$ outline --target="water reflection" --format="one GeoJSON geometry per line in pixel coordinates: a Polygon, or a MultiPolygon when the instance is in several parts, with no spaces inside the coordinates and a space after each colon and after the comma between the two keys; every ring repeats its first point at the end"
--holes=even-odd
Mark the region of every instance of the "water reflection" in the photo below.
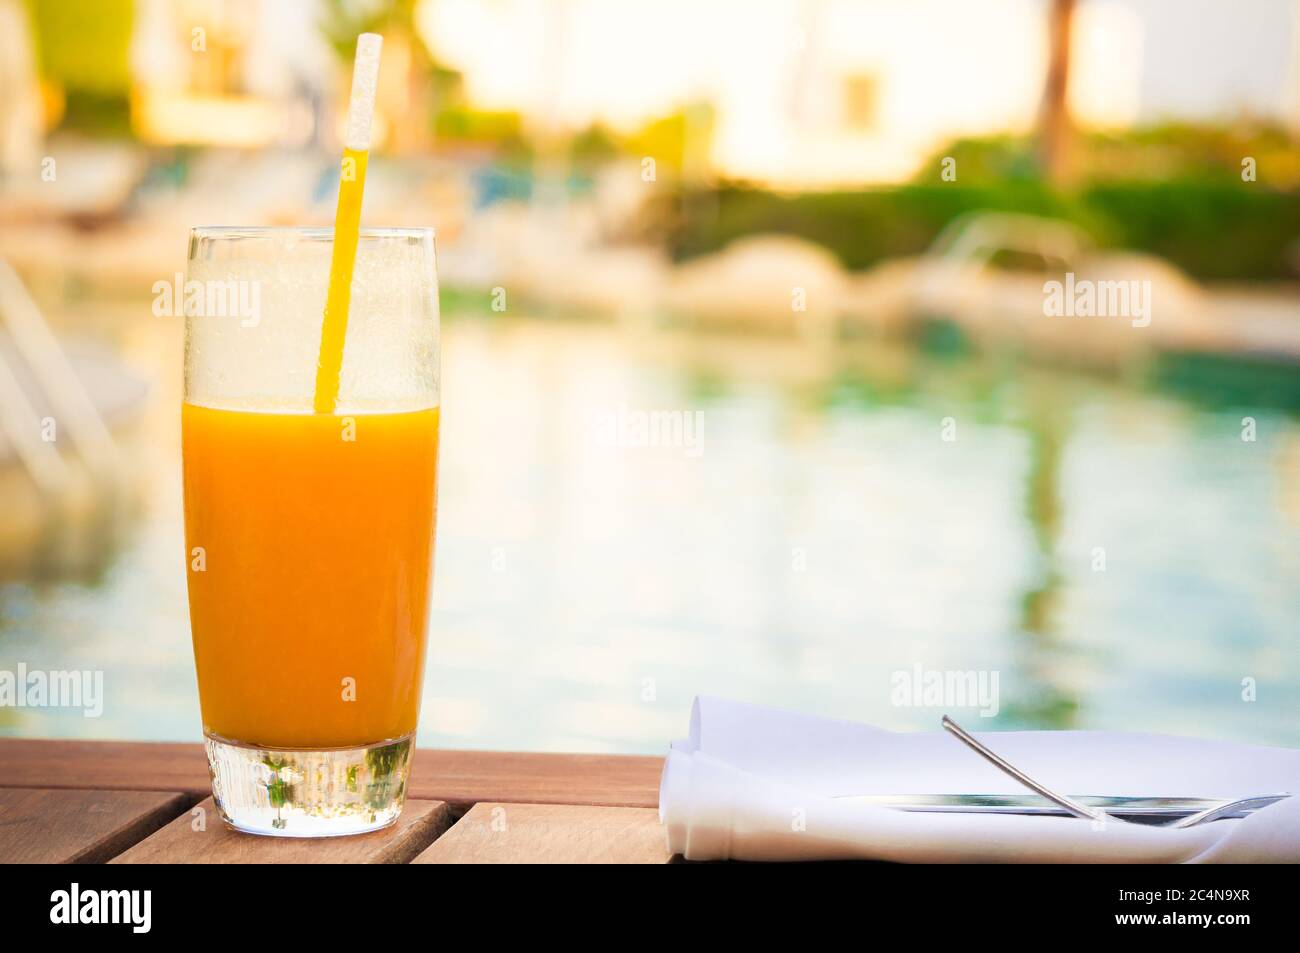
{"type": "Polygon", "coordinates": [[[1080,701],[1067,682],[1053,677],[1066,664],[1068,656],[1055,628],[1055,620],[1060,607],[1064,572],[1057,554],[1062,518],[1060,487],[1064,445],[1068,438],[1069,409],[1059,405],[1052,390],[1040,387],[1032,394],[1025,421],[1028,443],[1025,506],[1027,517],[1033,529],[1041,566],[1037,583],[1028,586],[1021,598],[1021,621],[1014,663],[1018,676],[1012,684],[1024,686],[1022,693],[1013,693],[1005,709],[1009,719],[1052,727],[1074,727],[1080,701]]]}
{"type": "MultiPolygon", "coordinates": [[[[706,691],[902,728],[934,728],[939,710],[891,704],[890,675],[916,667],[1000,672],[1000,713],[979,726],[1122,727],[1300,744],[1300,654],[1293,635],[1300,608],[1300,508],[1295,505],[1300,424],[1285,412],[1247,404],[1207,406],[1165,393],[989,357],[862,342],[833,350],[785,339],[725,337],[656,328],[452,318],[444,330],[444,445],[436,597],[420,744],[464,747],[656,751],[682,730],[691,696],[706,691]],[[601,414],[703,411],[702,454],[601,440],[601,414]],[[1240,440],[1240,417],[1258,418],[1258,442],[1240,440]],[[1258,701],[1242,702],[1241,679],[1257,679],[1258,701]],[[957,439],[942,439],[949,417],[957,439]]],[[[9,733],[158,738],[196,738],[198,719],[185,609],[174,393],[166,392],[180,354],[176,329],[149,323],[127,331],[123,345],[165,384],[132,447],[148,491],[134,534],[99,581],[7,584],[0,592],[0,662],[55,668],[103,667],[109,702],[97,722],[64,712],[0,710],[0,729],[9,733]]]]}

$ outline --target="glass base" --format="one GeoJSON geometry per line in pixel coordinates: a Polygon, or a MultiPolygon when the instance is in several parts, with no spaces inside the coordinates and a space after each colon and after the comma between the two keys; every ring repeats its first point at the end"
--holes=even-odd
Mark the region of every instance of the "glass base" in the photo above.
{"type": "Polygon", "coordinates": [[[403,806],[414,735],[355,748],[294,750],[245,745],[204,732],[214,798],[222,819],[235,829],[254,834],[289,837],[319,837],[357,834],[384,828],[396,820],[403,806]]]}

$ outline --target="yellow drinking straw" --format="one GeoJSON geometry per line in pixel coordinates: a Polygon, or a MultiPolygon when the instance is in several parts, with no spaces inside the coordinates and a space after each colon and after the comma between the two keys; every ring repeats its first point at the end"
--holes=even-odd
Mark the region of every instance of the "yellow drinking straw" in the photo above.
{"type": "Polygon", "coordinates": [[[338,397],[362,202],[383,37],[367,32],[358,36],[335,223],[333,249],[317,371],[313,410],[319,414],[333,414],[338,397]]]}

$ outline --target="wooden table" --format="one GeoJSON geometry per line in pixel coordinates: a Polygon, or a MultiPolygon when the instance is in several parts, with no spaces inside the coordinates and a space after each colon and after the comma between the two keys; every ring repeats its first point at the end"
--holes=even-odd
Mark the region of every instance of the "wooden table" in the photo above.
{"type": "Polygon", "coordinates": [[[595,862],[662,863],[670,860],[656,810],[661,759],[655,757],[422,750],[415,753],[406,806],[396,825],[372,834],[317,840],[261,837],[233,832],[221,822],[213,806],[205,755],[200,744],[0,739],[0,862],[82,863],[292,863],[296,862],[427,863],[595,862]]]}

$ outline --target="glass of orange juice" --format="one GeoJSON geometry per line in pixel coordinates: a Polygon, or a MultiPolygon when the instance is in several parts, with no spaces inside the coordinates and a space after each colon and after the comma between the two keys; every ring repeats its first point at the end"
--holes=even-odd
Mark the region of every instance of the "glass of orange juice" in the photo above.
{"type": "Polygon", "coordinates": [[[330,228],[198,228],[191,230],[186,284],[185,388],[181,419],[189,603],[200,700],[215,802],[224,820],[241,831],[286,836],[325,836],[370,831],[395,821],[404,799],[421,695],[434,550],[439,423],[439,319],[433,237],[431,229],[362,229],[358,245],[335,412],[314,412],[313,401],[333,238],[330,228]]]}

